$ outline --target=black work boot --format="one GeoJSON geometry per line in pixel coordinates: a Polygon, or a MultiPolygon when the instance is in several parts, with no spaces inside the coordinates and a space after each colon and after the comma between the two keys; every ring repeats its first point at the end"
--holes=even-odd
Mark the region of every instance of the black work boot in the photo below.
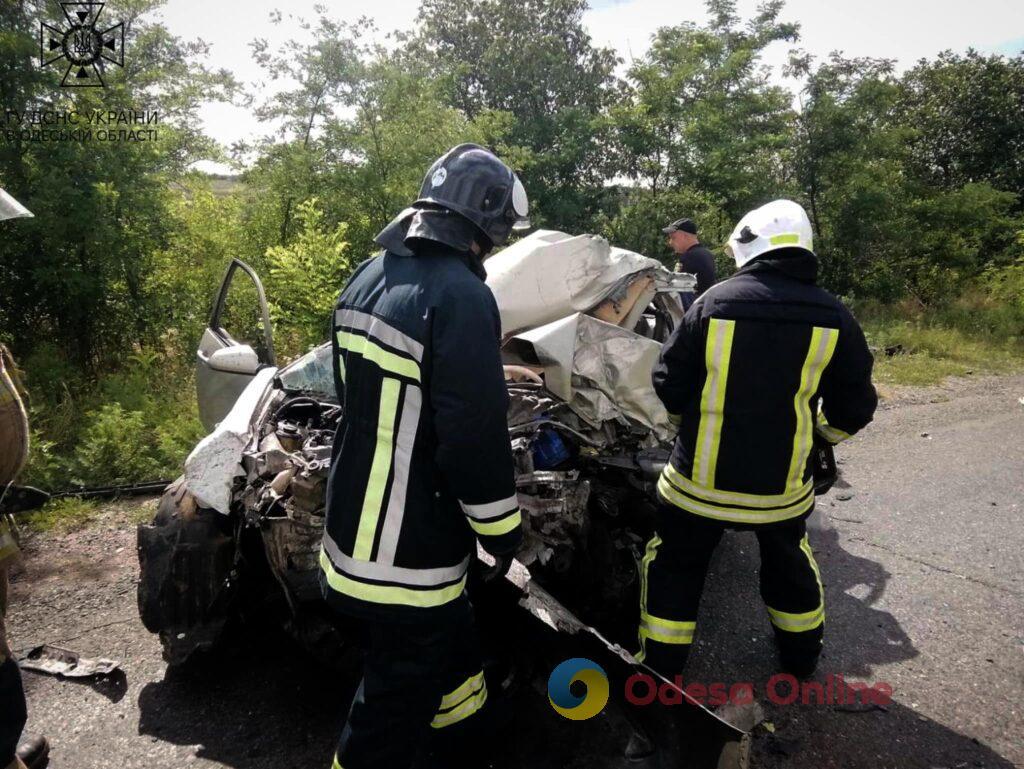
{"type": "Polygon", "coordinates": [[[812,630],[799,633],[790,633],[774,628],[776,645],[778,652],[779,661],[782,672],[790,674],[801,680],[809,680],[814,676],[823,647],[823,625],[812,630]]]}
{"type": "Polygon", "coordinates": [[[802,681],[810,680],[815,674],[820,653],[809,653],[805,650],[791,650],[783,648],[779,650],[779,661],[782,672],[790,674],[802,681]]]}
{"type": "Polygon", "coordinates": [[[43,769],[48,765],[49,753],[49,744],[47,740],[44,736],[39,735],[25,740],[19,746],[17,752],[17,758],[25,765],[26,769],[43,769]]]}

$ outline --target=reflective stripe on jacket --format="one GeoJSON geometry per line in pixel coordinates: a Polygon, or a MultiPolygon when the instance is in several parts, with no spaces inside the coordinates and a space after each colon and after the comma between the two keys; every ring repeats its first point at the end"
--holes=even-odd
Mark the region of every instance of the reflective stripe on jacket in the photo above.
{"type": "Polygon", "coordinates": [[[512,552],[520,540],[520,519],[506,415],[508,400],[500,359],[500,321],[494,298],[476,271],[469,255],[430,245],[409,257],[385,252],[361,265],[341,294],[332,325],[336,385],[344,411],[336,439],[328,489],[327,520],[320,562],[328,588],[356,608],[405,612],[440,607],[459,597],[465,585],[467,568],[475,552],[474,536],[492,553],[512,552]]]}
{"type": "Polygon", "coordinates": [[[766,525],[805,516],[814,508],[814,496],[809,461],[815,432],[833,444],[854,434],[870,422],[878,400],[871,382],[872,357],[858,323],[834,296],[814,285],[817,262],[809,253],[794,250],[753,261],[734,276],[710,289],[692,306],[663,349],[652,377],[655,389],[670,413],[677,416],[679,431],[670,461],[658,481],[660,498],[691,513],[735,525],[766,525]]]}

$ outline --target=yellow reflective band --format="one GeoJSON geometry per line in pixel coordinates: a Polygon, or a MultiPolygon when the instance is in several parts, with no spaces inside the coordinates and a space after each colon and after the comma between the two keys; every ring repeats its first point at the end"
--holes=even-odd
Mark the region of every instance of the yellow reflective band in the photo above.
{"type": "Polygon", "coordinates": [[[370,560],[392,460],[395,422],[399,394],[401,387],[400,380],[385,377],[382,381],[377,430],[377,439],[368,479],[352,555],[355,559],[366,561],[370,560]]]}
{"type": "Polygon", "coordinates": [[[795,491],[777,495],[761,495],[732,492],[716,489],[702,488],[680,473],[671,463],[667,463],[662,474],[672,485],[681,491],[697,497],[706,502],[759,508],[780,507],[793,505],[803,500],[812,490],[813,482],[809,481],[802,487],[795,491]]]}
{"type": "Polygon", "coordinates": [[[819,591],[820,601],[820,606],[824,611],[824,590],[820,575],[820,571],[815,559],[806,533],[800,542],[800,549],[804,552],[815,575],[819,591]]]}
{"type": "Polygon", "coordinates": [[[785,233],[772,236],[769,239],[770,244],[774,245],[791,244],[799,244],[800,238],[799,234],[793,233],[785,233]]]}
{"type": "Polygon", "coordinates": [[[783,612],[767,607],[772,624],[784,631],[791,632],[803,632],[815,629],[823,623],[825,616],[823,607],[804,613],[791,613],[783,612]]]}
{"type": "Polygon", "coordinates": [[[829,425],[823,413],[820,410],[817,417],[816,431],[830,443],[834,445],[850,438],[850,434],[829,425]]]}
{"type": "Polygon", "coordinates": [[[766,510],[746,510],[722,507],[709,503],[702,503],[682,494],[671,485],[663,474],[659,479],[657,486],[658,493],[666,501],[686,511],[712,519],[742,523],[771,523],[796,517],[810,510],[814,504],[814,496],[810,495],[804,501],[785,507],[766,510]]]}
{"type": "Polygon", "coordinates": [[[471,676],[462,684],[449,694],[445,695],[442,699],[439,707],[439,711],[443,711],[448,710],[459,704],[469,696],[485,685],[484,676],[483,671],[471,676]]]}
{"type": "Polygon", "coordinates": [[[782,630],[790,632],[803,632],[815,629],[823,623],[825,618],[824,591],[819,569],[813,555],[806,533],[801,540],[799,546],[807,558],[816,580],[819,593],[819,604],[817,608],[811,611],[802,613],[788,613],[767,607],[772,624],[782,630]]]}
{"type": "MultiPolygon", "coordinates": [[[[641,617],[647,613],[647,603],[648,573],[650,564],[653,562],[657,555],[657,550],[662,541],[656,533],[647,544],[644,558],[642,559],[641,572],[641,591],[640,589],[641,617]]],[[[642,662],[646,654],[646,645],[645,647],[646,636],[641,626],[639,634],[639,639],[640,649],[636,656],[637,660],[642,662]]]]}
{"type": "Polygon", "coordinates": [[[325,551],[321,548],[320,565],[325,574],[329,586],[337,592],[359,599],[374,603],[403,605],[424,608],[440,606],[459,597],[463,592],[466,581],[465,575],[456,583],[444,587],[419,590],[398,586],[371,584],[354,580],[336,571],[325,551]]]}
{"type": "Polygon", "coordinates": [[[418,364],[414,361],[386,350],[364,336],[342,331],[338,331],[337,336],[339,347],[373,362],[386,371],[420,381],[420,372],[418,364]]]}
{"type": "Polygon", "coordinates": [[[800,384],[793,401],[796,419],[796,429],[794,434],[792,455],[787,478],[786,490],[790,492],[799,489],[803,484],[803,478],[812,444],[813,420],[810,408],[810,400],[817,391],[822,373],[831,360],[838,338],[838,331],[833,329],[814,327],[801,373],[800,384]]]}
{"type": "Polygon", "coordinates": [[[467,518],[472,529],[479,535],[490,536],[499,536],[510,532],[519,527],[521,523],[521,512],[517,509],[516,512],[506,518],[493,522],[479,521],[472,518],[467,518]]]}
{"type": "Polygon", "coordinates": [[[735,321],[712,318],[710,322],[705,352],[706,376],[701,399],[701,417],[698,429],[693,466],[693,477],[702,485],[713,489],[724,411],[724,404],[731,350],[735,326],[735,321]]]}
{"type": "Polygon", "coordinates": [[[641,613],[640,630],[641,637],[646,638],[662,643],[679,645],[692,643],[696,625],[696,621],[675,621],[652,616],[643,610],[641,613]]]}
{"type": "Polygon", "coordinates": [[[331,769],[343,769],[341,765],[337,756],[335,756],[332,765],[331,769]]]}
{"type": "Polygon", "coordinates": [[[431,727],[437,729],[443,728],[459,722],[469,717],[480,710],[486,702],[487,696],[486,686],[478,692],[464,701],[461,705],[447,712],[436,715],[431,723],[431,727]]]}
{"type": "Polygon", "coordinates": [[[345,367],[343,356],[339,355],[338,358],[338,369],[341,382],[344,383],[345,381],[345,376],[346,372],[345,367]]]}

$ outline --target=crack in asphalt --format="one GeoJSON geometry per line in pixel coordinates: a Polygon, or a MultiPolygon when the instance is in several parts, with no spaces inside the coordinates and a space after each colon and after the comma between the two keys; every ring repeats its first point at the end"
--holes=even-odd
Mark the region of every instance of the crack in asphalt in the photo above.
{"type": "Polygon", "coordinates": [[[937,571],[952,575],[964,580],[1017,596],[1024,596],[1024,592],[1015,590],[1000,584],[963,574],[917,557],[905,554],[891,547],[857,536],[850,536],[849,540],[863,543],[868,546],[885,551],[909,561],[926,566],[937,571]]]}
{"type": "Polygon", "coordinates": [[[56,645],[73,641],[80,639],[98,630],[117,625],[136,621],[136,616],[132,616],[122,619],[116,620],[88,628],[78,635],[70,637],[45,642],[50,645],[56,645]]]}

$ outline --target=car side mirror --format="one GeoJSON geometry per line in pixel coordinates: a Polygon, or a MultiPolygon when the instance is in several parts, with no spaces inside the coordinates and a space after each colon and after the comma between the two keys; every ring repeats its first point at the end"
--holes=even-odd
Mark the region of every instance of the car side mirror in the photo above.
{"type": "Polygon", "coordinates": [[[210,368],[217,371],[247,375],[254,375],[260,367],[260,360],[254,349],[248,345],[233,345],[215,351],[209,356],[208,363],[210,368]]]}

